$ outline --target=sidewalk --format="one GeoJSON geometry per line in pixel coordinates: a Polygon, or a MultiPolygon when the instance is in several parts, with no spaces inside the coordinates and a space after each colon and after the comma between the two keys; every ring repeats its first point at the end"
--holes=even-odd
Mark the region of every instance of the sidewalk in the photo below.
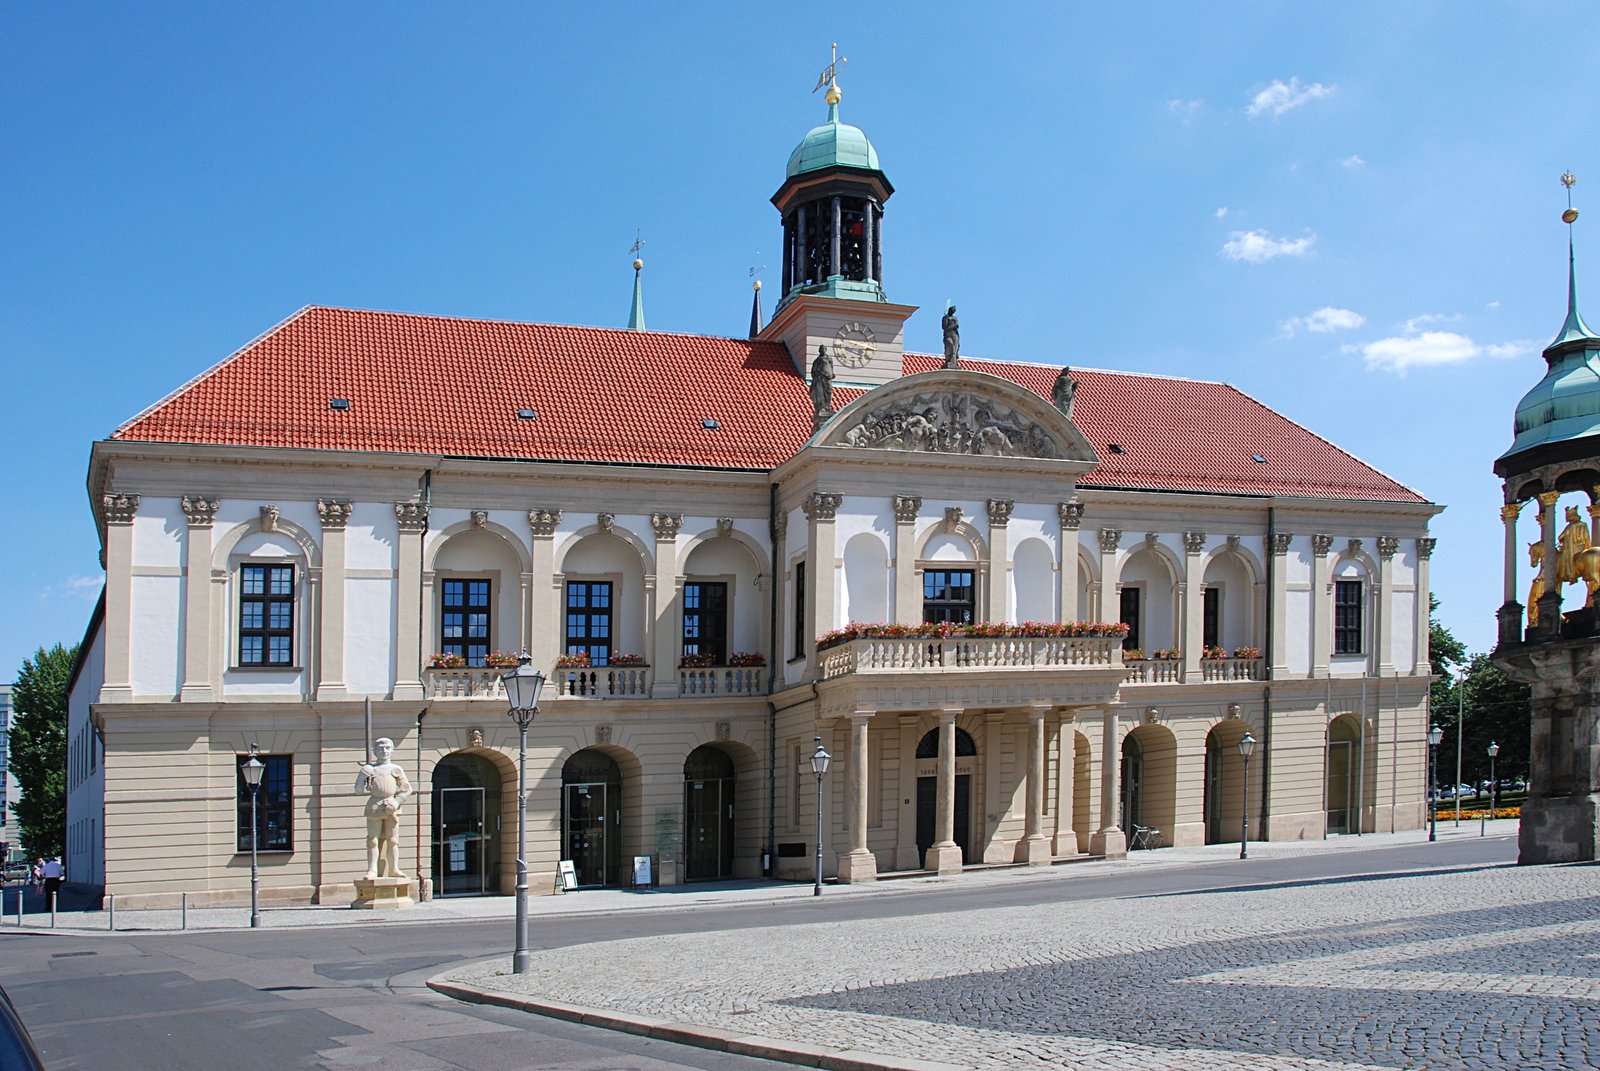
{"type": "MultiPolygon", "coordinates": [[[[686,908],[712,904],[771,902],[811,898],[813,884],[751,880],[699,883],[652,889],[588,889],[562,894],[530,894],[529,913],[536,918],[686,908]]],[[[927,873],[858,885],[824,884],[824,897],[888,896],[937,887],[969,887],[974,883],[1069,880],[1105,872],[1105,868],[1199,866],[1238,859],[1238,842],[1130,853],[1126,860],[1070,859],[1051,867],[985,867],[942,878],[927,873]]],[[[304,928],[329,925],[412,924],[515,916],[515,896],[439,898],[397,911],[355,910],[344,904],[263,907],[261,917],[262,928],[304,928]]],[[[81,935],[110,933],[113,912],[85,905],[81,895],[64,888],[53,929],[41,896],[27,895],[21,928],[16,921],[16,886],[6,889],[0,933],[60,933],[81,935]]],[[[248,929],[250,909],[246,907],[189,908],[186,919],[180,910],[115,910],[115,932],[248,929]]],[[[1340,837],[1308,842],[1250,842],[1251,858],[1271,859],[1400,846],[1427,841],[1425,830],[1340,837]]],[[[1437,829],[1440,840],[1478,836],[1478,822],[1462,822],[1459,828],[1441,817],[1437,829]]],[[[1488,836],[1514,836],[1519,823],[1513,819],[1487,823],[1488,836]]]]}

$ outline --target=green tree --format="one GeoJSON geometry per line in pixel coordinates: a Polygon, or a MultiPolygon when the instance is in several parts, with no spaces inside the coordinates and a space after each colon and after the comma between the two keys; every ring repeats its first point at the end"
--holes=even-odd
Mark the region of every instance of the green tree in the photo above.
{"type": "Polygon", "coordinates": [[[66,816],[67,690],[77,651],[58,644],[49,650],[40,647],[33,659],[24,661],[13,688],[13,714],[10,738],[10,764],[23,792],[15,807],[23,849],[31,857],[64,855],[66,816]]]}
{"type": "Polygon", "coordinates": [[[1438,619],[1439,599],[1430,593],[1429,644],[1431,668],[1434,679],[1430,693],[1432,710],[1441,715],[1447,706],[1452,709],[1456,706],[1455,689],[1458,683],[1453,668],[1469,662],[1465,645],[1438,619]]]}

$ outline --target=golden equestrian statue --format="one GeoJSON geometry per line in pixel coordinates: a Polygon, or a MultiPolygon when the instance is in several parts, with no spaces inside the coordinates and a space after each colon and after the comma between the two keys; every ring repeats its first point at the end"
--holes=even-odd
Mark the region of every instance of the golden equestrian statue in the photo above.
{"type": "Polygon", "coordinates": [[[1567,506],[1565,513],[1566,524],[1559,539],[1556,567],[1556,579],[1561,586],[1582,581],[1587,589],[1586,607],[1595,605],[1597,591],[1600,591],[1600,549],[1591,545],[1589,525],[1581,519],[1577,507],[1567,506]]]}

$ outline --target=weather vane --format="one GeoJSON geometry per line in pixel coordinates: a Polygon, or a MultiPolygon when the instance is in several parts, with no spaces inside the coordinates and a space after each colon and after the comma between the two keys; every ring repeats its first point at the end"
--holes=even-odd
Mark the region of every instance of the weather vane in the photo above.
{"type": "Polygon", "coordinates": [[[1579,214],[1577,210],[1572,207],[1572,188],[1576,182],[1576,176],[1569,170],[1563,172],[1559,178],[1566,190],[1568,206],[1562,217],[1563,221],[1569,225],[1575,222],[1579,214]]]}
{"type": "Polygon", "coordinates": [[[846,58],[838,56],[837,43],[831,43],[832,60],[828,66],[822,71],[816,84],[813,89],[813,93],[826,87],[836,87],[836,75],[838,66],[847,62],[846,58]]]}
{"type": "Polygon", "coordinates": [[[636,229],[636,240],[629,249],[629,253],[634,256],[638,261],[642,246],[647,243],[641,237],[642,232],[636,229]]]}

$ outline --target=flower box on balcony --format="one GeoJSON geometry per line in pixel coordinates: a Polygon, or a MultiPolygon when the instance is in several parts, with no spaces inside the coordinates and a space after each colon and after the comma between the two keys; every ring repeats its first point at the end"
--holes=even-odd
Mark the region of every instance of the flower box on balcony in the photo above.
{"type": "Polygon", "coordinates": [[[1121,623],[1075,621],[1055,623],[1049,622],[994,623],[956,624],[947,622],[906,624],[860,623],[854,622],[818,637],[815,642],[818,652],[861,638],[881,639],[1046,638],[1088,637],[1125,638],[1130,627],[1121,623]]]}
{"type": "Polygon", "coordinates": [[[465,668],[467,664],[466,658],[458,654],[436,653],[430,656],[428,668],[433,669],[450,669],[465,668]]]}

